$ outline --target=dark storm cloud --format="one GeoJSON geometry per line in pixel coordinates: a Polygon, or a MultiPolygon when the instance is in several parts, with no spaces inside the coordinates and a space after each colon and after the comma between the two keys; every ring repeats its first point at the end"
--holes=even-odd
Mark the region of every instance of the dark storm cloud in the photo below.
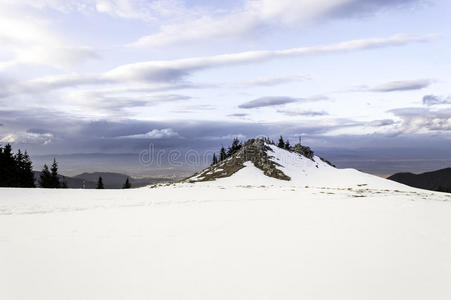
{"type": "Polygon", "coordinates": [[[238,106],[239,108],[248,109],[264,107],[271,106],[277,106],[289,103],[297,102],[300,100],[296,98],[286,97],[274,97],[268,96],[270,97],[264,97],[258,98],[248,102],[242,104],[238,106]]]}
{"type": "Polygon", "coordinates": [[[150,142],[156,144],[159,148],[172,149],[192,148],[203,149],[222,143],[226,144],[235,136],[249,138],[261,135],[276,137],[281,134],[294,136],[302,134],[320,135],[334,129],[360,125],[361,123],[340,119],[322,123],[299,122],[265,123],[252,123],[240,121],[197,121],[193,120],[151,121],[126,120],[114,121],[109,120],[87,121],[50,111],[30,110],[32,111],[0,111],[0,119],[8,119],[7,126],[3,126],[0,132],[1,137],[12,133],[18,136],[41,135],[51,135],[51,141],[44,145],[38,143],[34,144],[32,139],[24,139],[27,143],[25,148],[41,153],[74,153],[105,152],[109,153],[128,152],[126,153],[137,152],[147,148],[150,142]]]}
{"type": "MultiPolygon", "coordinates": [[[[451,141],[448,137],[450,128],[445,127],[451,116],[451,110],[432,111],[422,108],[405,108],[391,111],[402,120],[400,131],[383,134],[362,134],[333,136],[327,133],[337,129],[364,126],[388,126],[394,124],[392,120],[378,120],[370,122],[357,122],[352,120],[327,118],[324,122],[313,122],[252,123],[240,121],[219,122],[215,121],[174,120],[170,121],[107,120],[89,121],[73,118],[50,111],[0,111],[0,119],[9,118],[0,129],[0,138],[14,132],[20,138],[22,133],[32,134],[12,144],[14,148],[26,149],[33,155],[46,154],[97,153],[102,157],[109,154],[116,155],[123,153],[135,154],[136,168],[145,171],[145,166],[139,165],[137,154],[149,149],[162,150],[166,154],[174,150],[184,153],[191,151],[217,151],[221,145],[229,145],[234,136],[243,140],[257,136],[267,136],[276,140],[281,134],[294,143],[300,135],[304,144],[311,146],[320,154],[342,167],[355,167],[379,174],[394,173],[399,166],[393,163],[387,163],[387,159],[399,160],[406,157],[410,159],[424,159],[423,167],[427,165],[427,160],[436,159],[445,159],[451,146],[451,141]],[[414,128],[427,128],[434,134],[418,134],[414,128]],[[418,123],[418,117],[421,125],[414,125],[418,123]],[[343,149],[338,152],[333,149],[343,149]]],[[[81,157],[75,164],[80,172],[86,169],[94,171],[81,157]]],[[[111,161],[104,165],[100,163],[95,166],[96,170],[112,169],[111,161]]]]}
{"type": "Polygon", "coordinates": [[[49,130],[46,130],[38,128],[31,128],[26,131],[28,133],[42,134],[51,133],[49,130]]]}
{"type": "Polygon", "coordinates": [[[424,105],[429,106],[444,104],[451,104],[451,96],[447,97],[438,96],[434,95],[425,95],[422,100],[424,105]]]}

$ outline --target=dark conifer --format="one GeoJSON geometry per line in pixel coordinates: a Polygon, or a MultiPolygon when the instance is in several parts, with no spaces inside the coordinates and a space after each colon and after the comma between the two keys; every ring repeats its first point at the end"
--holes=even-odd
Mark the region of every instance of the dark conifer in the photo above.
{"type": "Polygon", "coordinates": [[[58,165],[55,158],[54,159],[54,160],[50,170],[51,172],[51,187],[54,188],[60,188],[61,186],[61,185],[58,174],[58,165]]]}
{"type": "Polygon", "coordinates": [[[229,157],[233,155],[233,154],[237,152],[241,149],[242,145],[238,138],[234,138],[234,139],[231,146],[228,148],[227,157],[229,157]]]}
{"type": "Polygon", "coordinates": [[[212,165],[214,165],[218,163],[218,162],[215,152],[213,155],[212,161],[212,165]]]}
{"type": "Polygon", "coordinates": [[[288,139],[287,139],[284,146],[285,149],[288,150],[290,149],[290,144],[288,139]]]}
{"type": "Polygon", "coordinates": [[[12,148],[10,144],[8,144],[3,147],[2,152],[2,156],[0,164],[0,169],[2,170],[0,176],[0,186],[5,187],[14,187],[17,180],[17,171],[15,159],[12,152],[12,148]]]}
{"type": "Polygon", "coordinates": [[[97,183],[96,189],[104,189],[104,187],[103,180],[101,176],[99,176],[97,183]]]}
{"type": "Polygon", "coordinates": [[[277,147],[278,146],[280,148],[285,148],[285,143],[282,136],[280,136],[278,143],[277,147]]]}
{"type": "Polygon", "coordinates": [[[129,181],[129,178],[127,177],[126,181],[123,186],[123,189],[130,189],[131,187],[131,185],[129,181]]]}
{"type": "Polygon", "coordinates": [[[52,188],[52,176],[50,171],[47,165],[45,164],[41,172],[39,179],[39,186],[42,188],[52,188]]]}
{"type": "Polygon", "coordinates": [[[35,187],[35,177],[33,172],[32,163],[28,154],[25,150],[23,157],[23,170],[22,177],[23,187],[35,187]]]}
{"type": "Polygon", "coordinates": [[[227,157],[227,155],[224,147],[222,146],[220,150],[220,161],[222,161],[226,159],[227,157]]]}

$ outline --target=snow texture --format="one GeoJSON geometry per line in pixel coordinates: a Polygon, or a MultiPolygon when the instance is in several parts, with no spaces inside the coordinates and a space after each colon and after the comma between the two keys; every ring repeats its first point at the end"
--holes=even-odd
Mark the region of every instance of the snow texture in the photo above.
{"type": "Polygon", "coordinates": [[[293,179],[289,182],[268,177],[250,163],[232,176],[211,182],[185,183],[128,190],[0,189],[0,299],[12,300],[149,299],[278,299],[333,299],[398,300],[451,299],[451,195],[414,189],[354,170],[335,169],[315,157],[313,161],[273,147],[274,159],[281,164],[281,169],[293,179]]]}

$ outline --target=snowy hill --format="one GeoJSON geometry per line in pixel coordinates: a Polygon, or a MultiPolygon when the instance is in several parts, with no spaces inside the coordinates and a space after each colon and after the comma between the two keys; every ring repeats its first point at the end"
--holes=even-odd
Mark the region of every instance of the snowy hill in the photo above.
{"type": "Polygon", "coordinates": [[[288,300],[293,299],[325,300],[336,299],[396,300],[451,299],[451,255],[451,195],[416,189],[350,169],[336,169],[316,156],[308,157],[266,144],[267,160],[257,156],[249,160],[235,157],[229,160],[242,163],[222,166],[228,176],[223,176],[220,163],[183,182],[128,190],[19,189],[0,189],[0,298],[9,300],[150,299],[244,299],[288,300]],[[278,179],[267,174],[287,178],[278,179]]]}
{"type": "Polygon", "coordinates": [[[410,191],[415,190],[407,186],[388,180],[352,169],[338,169],[322,158],[311,153],[308,157],[304,155],[299,144],[295,145],[291,151],[286,150],[269,143],[264,139],[252,139],[244,144],[241,150],[225,160],[214,165],[185,180],[190,183],[197,182],[212,185],[254,185],[293,186],[338,187],[346,188],[357,187],[384,189],[394,189],[410,191]]]}

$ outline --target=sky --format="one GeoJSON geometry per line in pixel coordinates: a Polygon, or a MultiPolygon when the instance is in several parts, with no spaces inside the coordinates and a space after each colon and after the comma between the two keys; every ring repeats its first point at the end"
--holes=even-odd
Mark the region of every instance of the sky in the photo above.
{"type": "MultiPolygon", "coordinates": [[[[384,176],[397,171],[423,171],[451,165],[451,77],[450,2],[443,0],[238,0],[225,1],[175,0],[0,0],[0,135],[0,144],[12,143],[13,148],[27,149],[40,164],[39,157],[47,159],[52,156],[72,157],[65,167],[74,174],[83,170],[95,171],[89,160],[73,158],[91,154],[124,154],[137,155],[153,147],[166,153],[211,150],[230,143],[233,137],[245,139],[263,135],[275,139],[282,135],[294,142],[301,136],[303,142],[340,166],[350,166],[384,176]]],[[[96,171],[127,171],[131,174],[146,174],[150,166],[115,168],[114,158],[95,165],[96,171]]]]}

